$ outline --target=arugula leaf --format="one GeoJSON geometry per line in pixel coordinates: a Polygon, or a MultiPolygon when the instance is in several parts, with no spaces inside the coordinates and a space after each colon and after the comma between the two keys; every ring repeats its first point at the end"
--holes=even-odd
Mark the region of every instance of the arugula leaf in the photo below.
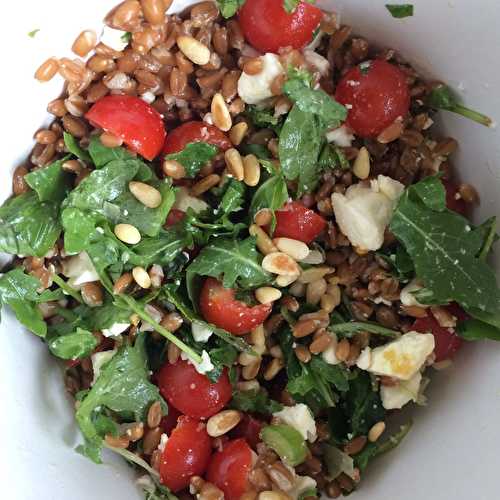
{"type": "Polygon", "coordinates": [[[166,155],[164,159],[174,160],[179,162],[184,166],[187,178],[194,178],[205,164],[213,159],[217,155],[219,148],[214,145],[202,142],[188,143],[183,150],[179,152],[166,155]]]}
{"type": "Polygon", "coordinates": [[[40,202],[35,192],[31,191],[9,199],[0,208],[0,251],[12,254],[42,257],[54,246],[61,232],[61,227],[58,220],[58,208],[56,204],[49,202],[40,202]]]}
{"type": "Polygon", "coordinates": [[[250,119],[253,124],[256,128],[269,128],[273,130],[278,134],[279,134],[282,124],[282,118],[274,116],[274,108],[265,108],[258,106],[254,105],[246,106],[245,112],[245,116],[250,119]]]}
{"type": "Polygon", "coordinates": [[[496,328],[492,325],[477,319],[472,319],[461,322],[456,329],[458,335],[468,341],[486,339],[500,341],[500,327],[496,328]]]}
{"type": "Polygon", "coordinates": [[[436,109],[446,110],[463,116],[485,126],[489,127],[493,127],[493,120],[487,116],[483,114],[468,108],[462,105],[449,87],[443,84],[441,84],[434,88],[427,97],[426,104],[430,107],[436,109]]]}
{"type": "Polygon", "coordinates": [[[91,163],[92,159],[90,155],[87,151],[80,147],[76,138],[70,134],[64,131],[63,136],[65,145],[67,150],[75,156],[84,162],[91,163]]]}
{"type": "Polygon", "coordinates": [[[231,17],[235,15],[239,8],[243,6],[246,0],[217,0],[217,4],[222,15],[226,19],[231,17]]]}
{"type": "Polygon", "coordinates": [[[234,179],[230,179],[225,188],[225,190],[216,213],[216,218],[226,216],[234,212],[242,210],[244,201],[244,197],[246,189],[245,184],[234,179]]]}
{"type": "Polygon", "coordinates": [[[106,165],[113,160],[130,160],[134,158],[126,149],[121,147],[109,148],[103,145],[98,136],[92,136],[89,143],[88,152],[96,168],[100,168],[106,165]]]}
{"type": "Polygon", "coordinates": [[[37,192],[39,200],[42,202],[47,201],[60,202],[64,199],[71,188],[73,183],[73,175],[63,170],[61,165],[70,157],[68,156],[60,160],[58,160],[47,166],[31,172],[24,177],[27,183],[33,190],[37,192]]]}
{"type": "Polygon", "coordinates": [[[271,232],[274,231],[276,224],[276,218],[274,214],[274,211],[280,208],[285,204],[289,197],[286,183],[282,175],[276,175],[263,182],[255,192],[252,199],[249,212],[250,218],[253,221],[255,215],[260,209],[267,208],[273,211],[273,219],[271,225],[271,232]]]}
{"type": "Polygon", "coordinates": [[[233,392],[233,397],[229,404],[231,408],[246,412],[257,413],[268,416],[283,409],[283,406],[275,400],[270,399],[266,391],[262,388],[257,390],[257,389],[245,391],[241,391],[237,390],[233,392]]]}
{"type": "Polygon", "coordinates": [[[323,148],[321,152],[319,157],[318,162],[319,167],[323,170],[339,168],[346,170],[350,169],[352,167],[342,151],[337,147],[332,144],[326,144],[323,148]]]}
{"type": "Polygon", "coordinates": [[[400,19],[403,18],[410,17],[414,15],[414,6],[411,4],[386,4],[385,6],[392,16],[392,17],[400,19]]]}
{"type": "Polygon", "coordinates": [[[261,267],[262,256],[257,251],[255,244],[255,238],[250,237],[242,241],[222,238],[218,238],[204,248],[187,269],[187,275],[209,276],[221,279],[225,288],[232,288],[236,285],[242,288],[247,289],[263,285],[271,281],[271,275],[261,267]]]}
{"type": "Polygon", "coordinates": [[[98,344],[98,342],[94,335],[89,331],[78,328],[75,332],[54,338],[48,342],[48,346],[51,353],[60,358],[68,360],[80,359],[89,356],[98,344]]]}
{"type": "Polygon", "coordinates": [[[404,246],[414,263],[417,276],[432,293],[433,300],[445,303],[453,300],[458,302],[466,309],[475,308],[488,312],[498,311],[500,302],[500,294],[493,271],[485,262],[477,257],[482,245],[480,232],[472,231],[468,221],[462,216],[443,207],[442,203],[444,188],[438,178],[431,177],[407,188],[399,200],[390,223],[390,230],[404,246]],[[439,204],[429,198],[424,193],[441,192],[439,204]]]}
{"type": "MultiPolygon", "coordinates": [[[[134,346],[126,345],[121,347],[109,362],[102,368],[101,373],[97,380],[81,403],[76,413],[77,420],[83,435],[87,441],[99,447],[102,445],[102,439],[97,430],[92,418],[95,411],[98,407],[104,407],[119,414],[125,419],[129,419],[137,421],[143,421],[147,410],[152,403],[161,399],[158,388],[149,382],[149,376],[144,347],[144,335],[139,335],[134,346]]],[[[100,463],[99,452],[94,456],[95,462],[100,463]]]]}
{"type": "Polygon", "coordinates": [[[256,156],[260,160],[267,160],[271,159],[271,155],[269,150],[265,146],[258,144],[246,143],[241,145],[240,149],[241,153],[245,155],[252,154],[256,156]]]}
{"type": "Polygon", "coordinates": [[[225,367],[230,368],[235,362],[238,356],[238,352],[235,347],[220,340],[218,340],[218,346],[209,350],[209,357],[215,368],[206,374],[209,379],[214,382],[218,381],[225,367]]]}

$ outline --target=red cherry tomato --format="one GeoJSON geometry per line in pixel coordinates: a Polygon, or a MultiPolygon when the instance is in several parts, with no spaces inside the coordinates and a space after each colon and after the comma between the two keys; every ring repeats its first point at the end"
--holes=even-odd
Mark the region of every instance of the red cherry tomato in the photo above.
{"type": "Polygon", "coordinates": [[[263,426],[263,422],[247,414],[245,414],[243,418],[239,424],[231,431],[230,436],[233,438],[243,438],[254,450],[260,441],[261,443],[260,434],[263,426]]]}
{"type": "Polygon", "coordinates": [[[446,205],[448,209],[458,213],[461,215],[465,215],[467,210],[466,202],[460,197],[459,193],[458,186],[450,181],[442,181],[446,191],[446,205]]]}
{"type": "MultiPolygon", "coordinates": [[[[442,328],[429,310],[427,317],[417,319],[411,328],[417,332],[426,333],[433,333],[435,340],[435,357],[437,362],[452,358],[456,352],[460,349],[463,344],[463,340],[458,336],[453,328],[442,328]]],[[[470,317],[456,304],[451,304],[445,308],[460,321],[464,321],[470,317]]]]}
{"type": "Polygon", "coordinates": [[[160,474],[161,482],[167,486],[173,491],[176,492],[185,488],[189,485],[190,477],[197,475],[202,475],[205,471],[209,462],[211,453],[211,440],[207,433],[205,424],[189,417],[183,416],[179,418],[178,426],[174,429],[167,442],[161,457],[160,466],[160,474]]]}
{"type": "Polygon", "coordinates": [[[363,63],[353,68],[347,72],[337,86],[335,97],[337,101],[349,108],[347,122],[357,135],[364,137],[371,137],[376,136],[400,117],[404,118],[408,114],[410,103],[410,95],[406,77],[402,71],[394,65],[382,60],[375,60],[368,63],[363,63]]]}
{"type": "Polygon", "coordinates": [[[273,52],[277,53],[280,48],[290,46],[296,49],[300,49],[312,40],[313,32],[318,26],[322,18],[322,10],[304,1],[300,2],[293,13],[289,14],[284,9],[282,0],[247,0],[239,12],[239,20],[245,37],[253,47],[262,52],[273,52]]]}
{"type": "Polygon", "coordinates": [[[273,237],[286,237],[302,241],[308,244],[312,242],[327,226],[326,220],[312,210],[307,208],[299,202],[295,201],[289,203],[282,209],[275,212],[277,223],[273,237]]]}
{"type": "Polygon", "coordinates": [[[170,227],[181,221],[182,221],[185,216],[186,215],[184,211],[178,209],[172,208],[168,214],[165,224],[166,227],[170,227]]]}
{"type": "Polygon", "coordinates": [[[164,145],[163,150],[163,154],[170,154],[179,152],[183,150],[188,143],[203,142],[214,145],[225,151],[232,147],[231,143],[225,134],[216,127],[201,121],[191,121],[183,124],[171,131],[169,133],[164,145]]]}
{"type": "Polygon", "coordinates": [[[109,95],[98,100],[85,115],[90,122],[108,132],[123,139],[129,148],[149,160],[153,160],[160,152],[165,141],[166,133],[161,115],[145,101],[137,97],[125,95],[109,95]]]}
{"type": "Polygon", "coordinates": [[[226,369],[222,374],[217,382],[211,382],[205,375],[199,374],[191,363],[179,360],[174,364],[166,363],[160,370],[157,378],[159,390],[168,403],[184,414],[196,418],[207,418],[219,412],[231,398],[232,394],[231,386],[226,369]]]}
{"type": "Polygon", "coordinates": [[[240,301],[235,299],[235,292],[231,289],[224,288],[220,282],[213,278],[208,278],[204,284],[200,296],[200,309],[203,316],[206,321],[226,330],[235,335],[243,335],[250,332],[254,328],[263,323],[270,313],[272,309],[271,305],[264,304],[251,307],[240,301]]]}
{"type": "Polygon", "coordinates": [[[252,451],[244,439],[237,439],[228,442],[221,451],[216,452],[212,457],[207,472],[207,479],[223,491],[225,500],[238,500],[248,490],[248,475],[252,466],[252,451]]]}
{"type": "Polygon", "coordinates": [[[174,428],[177,426],[178,420],[182,414],[174,407],[171,404],[168,409],[168,414],[161,419],[160,426],[164,433],[165,433],[169,436],[174,428]]]}

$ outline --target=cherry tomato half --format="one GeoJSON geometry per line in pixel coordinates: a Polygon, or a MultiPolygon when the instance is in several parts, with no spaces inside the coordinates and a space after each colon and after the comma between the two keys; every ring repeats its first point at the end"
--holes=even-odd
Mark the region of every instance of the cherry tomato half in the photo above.
{"type": "Polygon", "coordinates": [[[179,417],[182,415],[176,408],[170,405],[168,409],[168,414],[161,419],[160,426],[164,433],[166,433],[169,437],[173,430],[177,425],[179,417]]]}
{"type": "Polygon", "coordinates": [[[459,190],[457,185],[450,181],[442,181],[446,191],[446,205],[448,209],[458,213],[461,215],[465,215],[467,211],[467,206],[464,200],[459,196],[459,190]]]}
{"type": "Polygon", "coordinates": [[[245,37],[253,47],[262,52],[277,52],[281,48],[290,46],[296,49],[300,49],[312,40],[313,33],[320,23],[322,16],[321,10],[307,2],[301,1],[292,14],[287,13],[283,6],[283,0],[247,0],[239,12],[239,20],[245,37]]]}
{"type": "Polygon", "coordinates": [[[175,364],[166,363],[160,370],[157,378],[158,386],[163,397],[173,406],[183,414],[196,418],[207,418],[219,412],[231,398],[232,394],[231,386],[226,369],[222,374],[217,382],[212,382],[204,375],[198,373],[193,365],[187,361],[178,360],[175,364]]]}
{"type": "Polygon", "coordinates": [[[225,500],[239,500],[248,488],[248,475],[252,466],[252,451],[244,439],[238,439],[227,442],[222,450],[217,452],[213,455],[207,470],[207,479],[223,491],[225,500]]]}
{"type": "Polygon", "coordinates": [[[116,136],[122,138],[129,148],[149,160],[153,160],[160,152],[165,141],[166,133],[161,115],[145,101],[135,96],[121,95],[111,95],[100,98],[85,115],[91,123],[116,136]]]}
{"type": "Polygon", "coordinates": [[[230,432],[230,437],[235,438],[243,438],[254,450],[260,441],[261,443],[260,433],[264,424],[263,422],[251,416],[252,415],[245,414],[242,419],[240,423],[230,432]]]}
{"type": "Polygon", "coordinates": [[[177,427],[173,430],[166,444],[161,457],[160,466],[160,474],[161,482],[175,492],[185,488],[189,485],[190,478],[196,475],[202,475],[205,471],[209,462],[211,453],[211,440],[207,433],[205,424],[189,417],[183,416],[179,418],[177,427]]]}
{"type": "Polygon", "coordinates": [[[364,137],[373,137],[379,134],[399,117],[403,118],[408,114],[410,103],[410,95],[406,77],[402,71],[394,65],[382,60],[375,60],[359,64],[347,72],[337,86],[335,97],[337,101],[349,108],[347,122],[357,135],[364,137]]]}
{"type": "Polygon", "coordinates": [[[225,151],[232,147],[231,143],[225,134],[216,127],[201,121],[191,121],[183,124],[171,131],[169,133],[164,145],[163,150],[163,154],[170,154],[179,152],[183,150],[188,143],[203,142],[214,145],[225,151]]]}
{"type": "Polygon", "coordinates": [[[184,211],[178,209],[172,208],[168,214],[165,224],[166,227],[169,227],[173,226],[179,222],[183,220],[186,214],[184,211]]]}
{"type": "Polygon", "coordinates": [[[312,242],[326,227],[327,223],[325,219],[312,210],[307,208],[299,202],[295,201],[289,203],[282,209],[275,212],[277,223],[273,237],[286,237],[302,241],[308,244],[312,242]]]}
{"type": "Polygon", "coordinates": [[[247,305],[243,302],[235,299],[235,292],[231,289],[224,288],[220,282],[213,278],[208,278],[204,284],[200,296],[200,309],[203,316],[206,321],[226,330],[235,335],[243,335],[249,332],[257,326],[263,323],[272,310],[272,306],[267,304],[257,305],[252,307],[247,305]]]}

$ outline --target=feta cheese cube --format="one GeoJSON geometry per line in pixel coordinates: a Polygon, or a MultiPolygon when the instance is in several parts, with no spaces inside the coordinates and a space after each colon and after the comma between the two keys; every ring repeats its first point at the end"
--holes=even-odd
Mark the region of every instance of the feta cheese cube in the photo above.
{"type": "Polygon", "coordinates": [[[197,372],[201,374],[205,374],[213,370],[216,367],[212,363],[209,354],[203,349],[201,356],[202,360],[200,364],[194,361],[182,351],[181,355],[181,359],[186,360],[194,366],[197,372]]]}
{"type": "Polygon", "coordinates": [[[197,213],[207,210],[209,206],[206,202],[198,198],[194,197],[189,194],[189,190],[185,187],[181,187],[177,189],[176,195],[176,199],[173,208],[186,212],[190,208],[197,213]]]}
{"type": "Polygon", "coordinates": [[[315,421],[310,410],[307,405],[300,403],[293,406],[285,407],[281,411],[273,413],[273,416],[279,419],[284,423],[293,427],[307,440],[313,442],[316,440],[317,436],[315,421]]]}
{"type": "Polygon", "coordinates": [[[326,135],[326,138],[329,143],[333,143],[337,146],[342,147],[351,147],[352,142],[355,138],[351,129],[345,125],[343,125],[335,129],[328,131],[326,135]]]}
{"type": "Polygon", "coordinates": [[[98,378],[101,370],[104,365],[105,364],[112,359],[112,357],[116,354],[117,350],[113,348],[113,350],[104,351],[95,353],[91,357],[91,361],[93,369],[93,379],[90,385],[94,385],[98,378]]]}
{"type": "Polygon", "coordinates": [[[331,365],[336,365],[342,362],[337,358],[336,354],[336,350],[338,342],[336,334],[331,333],[332,340],[330,344],[326,350],[322,352],[322,357],[325,362],[331,365]]]}
{"type": "Polygon", "coordinates": [[[418,371],[410,380],[404,381],[400,381],[396,386],[387,386],[381,385],[380,392],[383,407],[388,410],[393,409],[400,409],[405,405],[411,401],[417,402],[419,394],[419,390],[422,376],[418,371]]]}
{"type": "Polygon", "coordinates": [[[71,257],[63,262],[63,266],[62,273],[68,278],[68,284],[71,288],[80,289],[83,284],[99,280],[99,276],[93,265],[92,261],[86,252],[83,252],[71,257]]]}
{"type": "Polygon", "coordinates": [[[123,51],[127,47],[128,43],[127,38],[127,32],[117,29],[112,28],[108,26],[104,26],[103,30],[100,37],[100,42],[112,49],[119,52],[123,51]]]}
{"type": "Polygon", "coordinates": [[[322,76],[327,76],[330,68],[330,64],[328,60],[324,57],[317,53],[313,50],[305,49],[303,52],[306,62],[316,71],[322,76]]]}
{"type": "Polygon", "coordinates": [[[130,327],[130,323],[113,323],[109,328],[101,330],[104,337],[114,337],[119,335],[125,331],[130,327]]]}
{"type": "Polygon", "coordinates": [[[193,322],[191,326],[193,337],[196,342],[207,342],[210,337],[211,337],[213,333],[213,329],[207,325],[202,323],[193,322]]]}
{"type": "Polygon", "coordinates": [[[401,290],[400,295],[400,299],[401,303],[405,306],[417,306],[425,308],[429,306],[419,303],[415,296],[414,296],[413,292],[417,291],[423,288],[421,284],[418,279],[413,279],[401,290]]]}

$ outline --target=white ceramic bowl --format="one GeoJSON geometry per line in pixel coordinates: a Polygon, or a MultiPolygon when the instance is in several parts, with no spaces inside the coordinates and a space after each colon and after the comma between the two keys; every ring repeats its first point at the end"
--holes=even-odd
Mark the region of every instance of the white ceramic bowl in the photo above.
{"type": "MultiPolygon", "coordinates": [[[[415,426],[400,448],[379,460],[369,470],[354,498],[361,500],[403,499],[408,500],[492,500],[499,497],[498,452],[500,448],[500,344],[486,342],[467,346],[458,356],[452,369],[435,375],[428,393],[430,406],[414,410],[415,426]]],[[[106,455],[106,465],[96,466],[74,452],[79,435],[74,424],[71,403],[65,396],[60,369],[40,341],[22,329],[8,311],[4,311],[0,328],[0,439],[0,498],[12,500],[133,500],[144,498],[134,487],[134,478],[125,464],[106,455]]],[[[444,80],[460,91],[467,104],[500,120],[500,70],[498,64],[500,3],[496,0],[413,0],[416,16],[403,20],[393,19],[384,8],[385,0],[324,0],[319,5],[340,12],[345,21],[353,25],[356,32],[380,44],[395,47],[419,68],[435,78],[444,80]]],[[[0,189],[0,198],[5,199],[10,194],[12,169],[30,150],[34,130],[48,119],[45,109],[47,102],[57,95],[61,82],[39,85],[32,77],[35,68],[48,56],[67,54],[74,37],[84,28],[98,28],[104,15],[116,0],[52,0],[48,2],[25,0],[2,3],[2,29],[0,33],[2,52],[1,93],[3,97],[0,152],[4,174],[0,189]],[[36,28],[41,29],[33,39],[26,34],[36,28]]],[[[481,193],[481,205],[476,214],[478,218],[500,213],[500,135],[498,129],[489,129],[443,112],[439,117],[443,131],[459,140],[461,149],[455,159],[460,168],[462,179],[473,183],[481,193]]],[[[176,1],[173,8],[192,3],[188,1],[176,1]]],[[[495,265],[500,268],[497,252],[495,265]]]]}

